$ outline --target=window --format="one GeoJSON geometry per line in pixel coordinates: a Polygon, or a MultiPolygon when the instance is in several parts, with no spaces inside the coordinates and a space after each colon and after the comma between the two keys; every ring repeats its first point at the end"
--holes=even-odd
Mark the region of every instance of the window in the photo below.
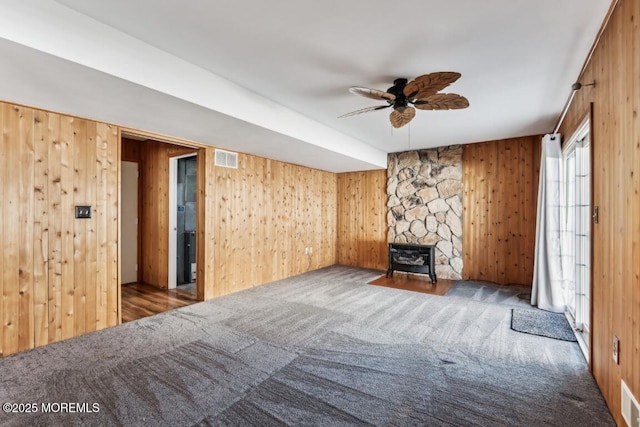
{"type": "Polygon", "coordinates": [[[562,249],[562,267],[565,285],[565,294],[568,315],[578,333],[580,344],[587,358],[588,352],[590,325],[591,265],[591,166],[590,143],[590,120],[585,120],[563,149],[563,196],[561,245],[562,249]]]}

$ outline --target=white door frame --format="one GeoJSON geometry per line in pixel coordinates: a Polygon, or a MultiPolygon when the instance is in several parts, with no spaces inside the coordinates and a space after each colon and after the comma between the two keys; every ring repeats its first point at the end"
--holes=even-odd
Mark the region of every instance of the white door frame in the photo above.
{"type": "Polygon", "coordinates": [[[197,157],[197,153],[184,154],[169,158],[169,217],[168,256],[168,289],[174,289],[177,285],[177,203],[177,172],[178,160],[184,158],[197,157]]]}
{"type": "MultiPolygon", "coordinates": [[[[593,304],[592,293],[593,249],[592,245],[593,225],[592,226],[593,218],[591,217],[588,223],[589,244],[587,250],[589,251],[588,258],[588,264],[589,272],[588,277],[583,277],[581,281],[577,274],[575,278],[576,283],[575,294],[574,312],[567,310],[568,319],[577,332],[576,335],[580,347],[588,363],[590,362],[591,309],[593,304]],[[585,299],[589,301],[589,306],[585,307],[585,299]]],[[[564,158],[580,146],[584,146],[586,139],[586,147],[589,158],[588,165],[589,182],[588,195],[589,211],[593,210],[592,190],[593,168],[592,162],[591,133],[591,117],[587,116],[581,123],[561,151],[564,158]]],[[[576,165],[579,159],[576,156],[576,165]]]]}

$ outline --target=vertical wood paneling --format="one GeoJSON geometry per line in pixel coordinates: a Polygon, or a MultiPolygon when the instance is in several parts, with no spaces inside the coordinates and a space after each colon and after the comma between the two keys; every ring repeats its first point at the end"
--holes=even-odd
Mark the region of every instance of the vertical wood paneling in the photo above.
{"type": "Polygon", "coordinates": [[[92,214],[91,218],[84,221],[86,229],[86,237],[85,244],[88,249],[86,259],[85,282],[85,300],[84,304],[85,314],[85,331],[94,331],[96,326],[96,317],[97,303],[96,299],[97,283],[97,254],[98,252],[96,230],[100,207],[100,200],[96,197],[97,175],[97,149],[96,145],[97,135],[96,122],[86,121],[86,143],[87,149],[86,164],[87,168],[86,173],[86,180],[84,184],[86,191],[86,198],[92,205],[92,214]]]}
{"type": "Polygon", "coordinates": [[[335,221],[321,221],[322,230],[321,251],[318,261],[318,266],[332,265],[337,262],[336,254],[337,236],[338,195],[337,192],[337,175],[333,174],[328,174],[322,173],[322,182],[320,190],[322,199],[322,218],[331,218],[336,214],[335,221]]]}
{"type": "MultiPolygon", "coordinates": [[[[0,103],[0,177],[3,184],[8,177],[6,176],[7,164],[9,160],[8,150],[8,146],[10,142],[9,129],[5,119],[5,113],[6,105],[0,103]]],[[[2,297],[2,302],[0,302],[0,356],[5,355],[4,330],[4,312],[5,314],[4,299],[5,294],[4,289],[4,265],[5,251],[0,252],[0,294],[2,297]]],[[[0,183],[0,215],[4,215],[5,211],[4,207],[7,196],[6,192],[7,186],[0,183]]],[[[0,225],[0,241],[4,243],[4,219],[0,225]]]]}
{"type": "Polygon", "coordinates": [[[140,202],[142,206],[141,227],[142,252],[141,281],[145,283],[162,288],[167,288],[168,275],[166,251],[161,251],[161,248],[168,245],[168,205],[164,206],[159,198],[160,193],[168,191],[169,181],[168,173],[163,176],[161,164],[164,160],[163,151],[164,145],[153,141],[145,141],[141,146],[140,184],[142,188],[142,198],[140,202]]]}
{"type": "Polygon", "coordinates": [[[197,205],[205,208],[197,209],[197,228],[198,232],[197,245],[197,278],[198,282],[203,282],[201,286],[197,286],[197,298],[200,300],[206,300],[214,297],[214,292],[215,248],[215,220],[212,212],[215,211],[215,184],[214,159],[214,151],[213,147],[207,147],[199,150],[197,159],[198,163],[198,194],[197,205]]]}
{"type": "MultiPolygon", "coordinates": [[[[632,195],[630,204],[629,218],[640,218],[640,173],[637,169],[640,164],[640,120],[638,116],[640,109],[640,2],[632,3],[631,18],[627,15],[625,35],[630,36],[630,42],[627,47],[626,58],[631,58],[631,71],[627,72],[628,79],[627,86],[630,82],[630,93],[632,117],[631,123],[628,129],[629,137],[627,144],[628,158],[633,169],[630,174],[630,178],[632,195]]],[[[627,284],[624,290],[627,304],[625,310],[630,320],[626,324],[634,325],[630,328],[629,352],[626,357],[624,377],[627,383],[630,383],[636,399],[640,400],[640,362],[640,334],[640,220],[631,220],[630,235],[635,237],[635,243],[631,244],[630,256],[632,264],[632,268],[630,272],[631,284],[627,284]]]]}
{"type": "Polygon", "coordinates": [[[3,218],[0,233],[3,242],[0,253],[2,303],[0,316],[2,323],[0,335],[3,355],[9,354],[117,324],[117,301],[110,307],[116,315],[107,320],[105,304],[99,297],[111,286],[117,292],[117,233],[104,231],[110,214],[117,225],[117,133],[106,131],[113,127],[89,121],[0,102],[0,123],[2,132],[0,165],[2,169],[0,212],[3,218]],[[74,204],[90,205],[95,209],[92,220],[75,220],[74,204]],[[111,213],[103,212],[107,198],[112,206],[111,213]],[[110,271],[112,282],[108,286],[105,271],[110,271]],[[98,127],[103,133],[98,137],[98,127]]]}
{"type": "Polygon", "coordinates": [[[535,240],[535,226],[540,147],[540,137],[533,136],[506,140],[485,142],[465,145],[463,149],[463,278],[468,279],[484,280],[503,284],[521,284],[530,285],[533,277],[533,256],[535,240]]]}
{"type": "Polygon", "coordinates": [[[4,260],[3,277],[3,350],[4,354],[10,354],[18,351],[19,315],[19,256],[20,241],[19,231],[20,227],[19,208],[19,178],[19,166],[20,146],[23,142],[23,136],[20,132],[20,112],[21,108],[7,105],[3,109],[3,120],[5,125],[3,150],[6,157],[3,169],[4,204],[2,216],[3,232],[3,239],[2,243],[4,260]]]}
{"type": "Polygon", "coordinates": [[[40,346],[48,343],[48,286],[49,226],[48,185],[48,156],[49,142],[47,138],[48,114],[40,111],[35,111],[34,122],[34,209],[34,262],[33,266],[34,288],[34,347],[40,346]]]}
{"type": "MultiPolygon", "coordinates": [[[[8,147],[10,143],[10,130],[8,124],[5,119],[5,111],[7,107],[5,104],[0,104],[0,176],[3,184],[8,179],[6,174],[7,168],[7,163],[10,159],[8,152],[8,147]]],[[[4,322],[5,314],[4,299],[5,295],[4,288],[4,260],[6,255],[4,249],[0,253],[0,294],[2,297],[0,304],[0,356],[5,355],[4,328],[4,322]]],[[[5,210],[4,206],[7,195],[7,185],[0,184],[0,215],[4,216],[5,210]]],[[[4,242],[4,219],[0,224],[0,242],[4,242]]]]}
{"type": "Polygon", "coordinates": [[[108,153],[107,149],[109,142],[109,127],[104,124],[98,124],[96,128],[96,196],[96,205],[95,214],[96,218],[95,223],[97,251],[96,256],[96,279],[95,292],[94,296],[96,303],[94,326],[95,329],[101,329],[106,326],[107,312],[107,296],[108,270],[110,267],[108,255],[108,216],[107,218],[109,185],[108,176],[108,153]]]}
{"type": "Polygon", "coordinates": [[[50,338],[52,332],[56,335],[51,341],[69,338],[75,336],[74,318],[76,313],[74,309],[75,294],[74,293],[76,280],[83,280],[75,272],[74,254],[75,250],[75,239],[74,228],[76,223],[72,210],[75,203],[75,167],[84,160],[74,156],[74,148],[76,141],[74,135],[74,125],[76,118],[51,114],[51,119],[54,123],[52,128],[50,153],[52,148],[56,153],[56,160],[50,160],[50,168],[56,171],[55,177],[51,178],[56,200],[52,201],[51,207],[55,212],[55,231],[51,238],[56,240],[54,248],[56,260],[50,261],[50,270],[54,270],[55,280],[55,294],[50,295],[50,299],[54,296],[55,327],[50,326],[50,338]]]}
{"type": "Polygon", "coordinates": [[[337,181],[338,190],[337,259],[339,264],[382,270],[386,270],[388,262],[387,254],[386,189],[386,169],[361,172],[344,173],[338,174],[337,181]]]}
{"type": "MultiPolygon", "coordinates": [[[[65,257],[73,254],[72,234],[74,230],[63,229],[62,214],[63,199],[67,200],[73,197],[73,192],[63,194],[61,187],[63,182],[72,186],[73,180],[70,169],[66,163],[71,156],[67,155],[72,136],[71,132],[62,132],[69,129],[67,125],[69,120],[62,120],[58,115],[46,113],[46,127],[44,139],[49,154],[45,157],[48,161],[46,172],[48,177],[48,189],[49,229],[48,278],[48,330],[49,342],[57,341],[63,338],[63,319],[66,323],[73,318],[71,312],[68,316],[63,309],[63,297],[68,298],[69,292],[64,292],[61,285],[73,286],[73,275],[65,274],[74,267],[71,259],[65,257]],[[63,169],[66,173],[63,181],[62,176],[63,169]],[[66,157],[61,156],[64,150],[66,157]],[[63,240],[67,243],[63,247],[63,240]]],[[[65,329],[69,332],[64,338],[72,336],[73,330],[72,326],[65,329]]],[[[73,305],[67,306],[70,311],[73,305]]],[[[67,191],[73,189],[67,187],[67,191]]]]}
{"type": "MultiPolygon", "coordinates": [[[[617,266],[612,274],[610,285],[610,327],[621,339],[625,339],[625,330],[617,325],[623,325],[624,311],[625,307],[623,291],[624,271],[631,272],[630,267],[626,261],[627,247],[624,236],[629,223],[626,218],[628,201],[631,195],[616,196],[616,193],[624,191],[626,186],[625,181],[630,178],[628,174],[630,170],[626,160],[627,155],[624,146],[626,127],[621,124],[625,121],[622,116],[628,111],[628,99],[624,89],[627,80],[622,74],[614,77],[613,73],[609,75],[608,83],[611,94],[609,107],[613,113],[614,120],[613,125],[610,129],[612,137],[617,141],[614,143],[615,155],[613,162],[620,166],[613,170],[610,176],[615,185],[616,190],[610,196],[609,206],[619,205],[621,209],[615,209],[611,211],[613,230],[614,245],[610,255],[612,257],[611,264],[617,266]],[[614,102],[621,106],[614,106],[614,102]]],[[[624,57],[623,21],[622,13],[616,13],[611,18],[610,24],[614,27],[620,29],[611,34],[607,51],[611,62],[617,68],[624,69],[628,63],[624,57]]],[[[612,396],[621,396],[621,381],[613,381],[609,383],[608,394],[612,396]]],[[[608,376],[615,378],[622,378],[623,365],[609,365],[613,367],[608,376]]],[[[616,412],[620,411],[620,401],[616,398],[611,409],[616,412]]]]}
{"type": "MultiPolygon", "coordinates": [[[[2,197],[0,206],[3,216],[1,235],[5,244],[2,249],[2,321],[1,336],[2,354],[9,354],[21,349],[57,341],[118,323],[120,298],[118,273],[119,199],[119,168],[120,146],[116,127],[64,115],[2,104],[2,197]],[[74,218],[74,205],[92,205],[94,215],[90,220],[74,218]],[[25,273],[3,266],[20,264],[29,266],[25,273]],[[24,111],[30,117],[20,125],[24,111]],[[20,241],[26,236],[27,244],[21,246],[20,241]]],[[[337,178],[334,174],[252,156],[240,155],[241,168],[235,170],[213,167],[213,149],[202,149],[206,172],[199,188],[204,194],[206,208],[200,210],[199,224],[205,223],[200,240],[205,247],[198,277],[209,277],[202,298],[229,293],[336,263],[337,219],[337,178]],[[303,254],[306,247],[313,248],[313,254],[303,254]]],[[[130,154],[147,163],[143,169],[147,171],[145,204],[154,207],[152,217],[141,219],[144,224],[153,224],[146,247],[156,260],[166,258],[166,232],[159,230],[168,217],[168,158],[196,150],[148,141],[139,144],[139,151],[130,154]]],[[[378,181],[361,187],[366,199],[385,185],[382,174],[378,181]]],[[[154,264],[155,278],[165,276],[166,262],[154,264]]],[[[371,229],[363,218],[359,230],[371,229]]]]}
{"type": "Polygon", "coordinates": [[[169,188],[169,162],[171,157],[191,153],[195,154],[197,150],[163,142],[148,140],[139,143],[140,160],[141,212],[141,252],[140,257],[142,261],[141,272],[141,282],[161,288],[167,288],[168,282],[169,188]]]}
{"type": "Polygon", "coordinates": [[[497,144],[479,143],[463,147],[463,262],[464,266],[463,273],[464,278],[474,278],[478,280],[496,281],[496,259],[498,255],[496,242],[498,238],[496,226],[495,203],[495,177],[498,154],[497,144]]]}
{"type": "MultiPolygon", "coordinates": [[[[87,238],[87,220],[76,220],[74,223],[73,255],[74,273],[75,278],[73,292],[74,300],[73,302],[74,336],[82,334],[86,327],[85,320],[85,315],[87,260],[88,253],[85,249],[85,242],[87,238]]],[[[73,120],[73,156],[75,160],[73,183],[74,205],[89,205],[88,190],[87,186],[83,185],[87,180],[88,173],[87,170],[87,123],[83,120],[73,120]]]]}
{"type": "Polygon", "coordinates": [[[640,399],[640,272],[640,121],[638,116],[640,109],[640,2],[632,0],[619,0],[594,52],[579,81],[583,83],[597,82],[595,86],[586,86],[577,92],[560,130],[565,139],[571,135],[592,107],[593,196],[592,204],[599,207],[599,223],[592,226],[593,237],[591,363],[592,372],[618,424],[624,425],[620,412],[620,380],[624,379],[636,398],[640,399]],[[613,335],[621,339],[620,365],[615,364],[611,356],[613,335]]]}
{"type": "Polygon", "coordinates": [[[33,278],[34,240],[34,163],[35,159],[34,146],[34,113],[32,109],[23,108],[20,115],[20,152],[19,163],[20,167],[19,184],[20,197],[19,202],[20,229],[19,240],[20,244],[19,257],[19,344],[19,351],[33,348],[34,344],[33,278]]]}
{"type": "Polygon", "coordinates": [[[156,203],[155,198],[153,160],[147,150],[143,150],[141,154],[142,162],[139,169],[140,177],[139,185],[142,188],[141,193],[142,199],[138,202],[142,206],[139,220],[141,224],[141,233],[139,237],[142,241],[142,251],[140,255],[142,262],[140,276],[143,283],[154,283],[158,281],[153,268],[154,257],[158,255],[148,252],[154,252],[158,244],[157,239],[162,230],[153,231],[152,226],[157,227],[157,222],[152,215],[156,208],[156,203]],[[146,165],[148,161],[149,166],[146,165]]]}
{"type": "Polygon", "coordinates": [[[107,210],[107,280],[106,287],[107,309],[106,326],[113,326],[121,323],[121,309],[120,262],[121,257],[120,250],[120,244],[121,226],[120,221],[121,180],[120,161],[121,156],[120,147],[120,137],[118,128],[114,126],[108,126],[107,153],[107,192],[106,196],[107,210]]]}
{"type": "Polygon", "coordinates": [[[215,265],[213,269],[214,283],[212,295],[219,296],[287,277],[307,271],[335,264],[335,234],[336,220],[335,197],[337,191],[335,174],[324,172],[249,155],[238,154],[238,169],[213,167],[215,187],[214,218],[214,255],[215,265]],[[308,256],[304,254],[305,247],[311,247],[314,252],[308,256]]]}
{"type": "Polygon", "coordinates": [[[157,273],[157,279],[153,284],[167,289],[168,283],[168,227],[169,205],[169,157],[167,152],[168,148],[162,144],[162,149],[156,150],[154,168],[156,172],[157,181],[154,185],[155,199],[156,204],[154,207],[155,216],[158,226],[153,232],[157,234],[157,245],[150,251],[142,251],[158,255],[154,263],[153,268],[157,273]]]}
{"type": "Polygon", "coordinates": [[[142,160],[141,147],[144,142],[137,140],[130,139],[122,136],[121,143],[121,160],[124,161],[135,162],[140,163],[142,160]]]}
{"type": "Polygon", "coordinates": [[[104,326],[106,318],[106,295],[102,295],[106,290],[106,271],[108,267],[108,260],[106,255],[107,243],[107,223],[106,214],[107,180],[106,149],[107,143],[105,132],[106,125],[102,125],[96,128],[96,139],[95,143],[96,149],[96,179],[95,190],[100,196],[96,197],[95,220],[96,251],[95,266],[96,270],[95,279],[95,292],[93,296],[96,308],[93,329],[100,329],[104,326]]]}

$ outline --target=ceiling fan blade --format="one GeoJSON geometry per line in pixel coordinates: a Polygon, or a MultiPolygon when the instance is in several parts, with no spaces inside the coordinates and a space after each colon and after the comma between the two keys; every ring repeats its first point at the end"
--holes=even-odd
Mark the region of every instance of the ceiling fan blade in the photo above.
{"type": "Polygon", "coordinates": [[[406,85],[403,91],[404,95],[409,98],[413,98],[422,99],[434,94],[442,90],[460,78],[461,74],[457,72],[435,72],[417,77],[406,85]]]}
{"type": "Polygon", "coordinates": [[[415,116],[415,109],[412,107],[406,107],[401,113],[399,110],[395,110],[391,113],[389,118],[391,123],[394,128],[399,128],[409,123],[415,116]]]}
{"type": "Polygon", "coordinates": [[[391,105],[381,105],[383,106],[379,106],[369,107],[347,113],[338,117],[339,118],[349,117],[352,116],[372,111],[374,111],[382,109],[391,107],[391,105]]]}
{"type": "Polygon", "coordinates": [[[390,93],[374,89],[367,88],[361,87],[352,87],[348,89],[351,93],[362,96],[372,99],[379,100],[394,101],[396,98],[396,96],[390,93]]]}
{"type": "Polygon", "coordinates": [[[464,97],[457,94],[451,94],[436,94],[424,99],[414,101],[413,104],[416,108],[423,110],[446,110],[463,109],[469,107],[469,101],[464,97]]]}

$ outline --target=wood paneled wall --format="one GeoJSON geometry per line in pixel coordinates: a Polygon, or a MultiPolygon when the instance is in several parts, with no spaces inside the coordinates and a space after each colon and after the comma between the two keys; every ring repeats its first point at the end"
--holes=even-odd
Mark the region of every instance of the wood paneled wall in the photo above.
{"type": "Polygon", "coordinates": [[[118,131],[115,126],[0,102],[0,126],[2,133],[0,144],[0,212],[2,219],[0,230],[0,282],[2,301],[0,308],[0,354],[7,355],[114,325],[119,322],[118,251],[119,184],[118,131]],[[74,205],[91,205],[93,210],[92,219],[75,219],[74,205]]]}
{"type": "Polygon", "coordinates": [[[117,126],[9,104],[0,104],[0,163],[2,178],[0,185],[0,238],[3,242],[0,254],[0,320],[0,355],[5,355],[119,324],[120,292],[118,255],[119,225],[119,158],[140,162],[142,194],[143,281],[161,286],[167,284],[167,262],[169,157],[199,152],[198,201],[202,207],[198,209],[198,278],[206,284],[198,289],[199,298],[208,299],[336,263],[337,219],[337,175],[240,153],[238,170],[213,166],[214,147],[190,148],[151,140],[139,142],[125,141],[121,154],[117,126]],[[74,218],[74,205],[92,205],[94,218],[83,220],[74,218]],[[306,246],[312,248],[310,256],[304,253],[306,246]]]}
{"type": "MultiPolygon", "coordinates": [[[[490,281],[505,284],[532,284],[538,176],[540,157],[540,136],[527,137],[465,145],[463,149],[463,183],[464,187],[463,206],[463,272],[464,278],[490,281]]],[[[337,259],[340,264],[385,270],[387,266],[386,183],[386,170],[338,174],[338,229],[337,259]]]]}
{"type": "Polygon", "coordinates": [[[386,270],[388,262],[387,249],[387,232],[386,207],[387,199],[386,190],[387,170],[374,170],[364,172],[342,173],[338,175],[338,211],[337,260],[338,264],[382,270],[386,270]]]}
{"type": "Polygon", "coordinates": [[[337,179],[335,174],[248,155],[238,154],[238,169],[215,167],[213,171],[215,178],[214,187],[211,191],[215,204],[214,211],[213,237],[215,244],[214,285],[213,296],[223,295],[318,268],[335,264],[337,193],[337,179]],[[313,253],[309,256],[304,254],[305,247],[312,247],[313,253]]]}
{"type": "Polygon", "coordinates": [[[463,278],[488,281],[504,284],[519,284],[532,285],[538,178],[540,159],[541,136],[526,137],[464,145],[463,151],[463,278]]]}
{"type": "Polygon", "coordinates": [[[585,86],[577,93],[561,127],[561,133],[565,139],[570,137],[592,106],[593,194],[593,205],[599,207],[599,223],[593,225],[593,282],[592,345],[592,371],[618,424],[625,425],[620,413],[621,379],[625,381],[636,398],[640,401],[640,117],[640,2],[636,0],[620,0],[583,74],[578,80],[584,84],[596,81],[596,86],[585,86]],[[611,358],[613,335],[620,337],[620,365],[611,358]]]}
{"type": "Polygon", "coordinates": [[[198,152],[198,170],[197,179],[198,193],[197,204],[206,208],[197,209],[197,237],[196,241],[197,249],[196,257],[197,281],[196,291],[198,300],[207,300],[215,297],[215,264],[216,238],[215,234],[216,226],[215,210],[217,205],[215,188],[216,178],[214,162],[215,149],[211,147],[203,147],[198,152]]]}
{"type": "MultiPolygon", "coordinates": [[[[140,258],[142,262],[141,271],[141,282],[164,289],[168,287],[168,279],[169,191],[170,184],[169,173],[169,162],[171,157],[197,152],[198,150],[177,145],[151,140],[141,141],[137,144],[140,158],[141,216],[141,251],[140,258]]],[[[128,148],[126,152],[136,152],[132,148],[128,148]]]]}

